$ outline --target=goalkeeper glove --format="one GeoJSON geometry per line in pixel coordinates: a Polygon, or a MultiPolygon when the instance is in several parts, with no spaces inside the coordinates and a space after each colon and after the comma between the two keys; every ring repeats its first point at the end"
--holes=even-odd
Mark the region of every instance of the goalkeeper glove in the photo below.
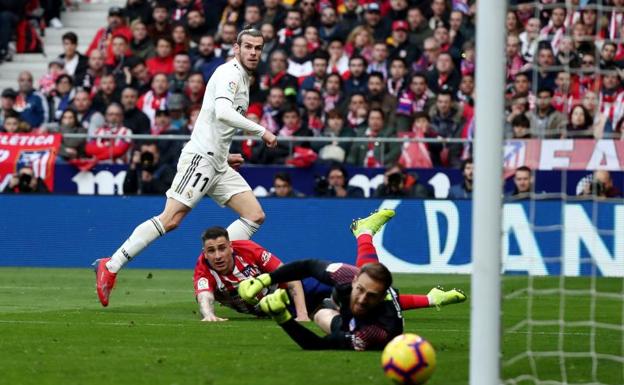
{"type": "Polygon", "coordinates": [[[261,299],[259,305],[261,310],[266,314],[270,316],[279,324],[282,324],[293,318],[286,306],[291,302],[285,289],[278,289],[273,293],[268,295],[261,299]]]}
{"type": "Polygon", "coordinates": [[[256,296],[266,287],[271,286],[271,279],[270,275],[265,273],[260,275],[257,277],[248,279],[240,282],[238,289],[239,296],[246,302],[251,304],[255,304],[258,302],[256,296]]]}

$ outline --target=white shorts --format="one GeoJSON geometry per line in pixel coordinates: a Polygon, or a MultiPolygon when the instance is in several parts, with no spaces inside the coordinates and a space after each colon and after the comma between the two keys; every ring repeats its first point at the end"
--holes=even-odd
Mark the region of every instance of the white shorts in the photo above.
{"type": "Polygon", "coordinates": [[[178,161],[177,167],[177,171],[170,189],[166,192],[166,196],[176,200],[191,208],[195,207],[204,195],[209,195],[219,206],[224,206],[233,195],[246,191],[251,191],[250,186],[238,172],[228,166],[224,172],[217,172],[209,160],[198,154],[182,152],[178,161]]]}

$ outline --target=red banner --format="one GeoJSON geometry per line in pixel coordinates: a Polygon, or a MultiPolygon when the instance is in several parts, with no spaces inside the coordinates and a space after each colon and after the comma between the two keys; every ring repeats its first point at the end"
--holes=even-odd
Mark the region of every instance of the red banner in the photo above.
{"type": "Polygon", "coordinates": [[[593,140],[589,139],[541,140],[533,139],[531,140],[512,140],[506,142],[504,150],[504,166],[507,174],[511,173],[518,167],[525,165],[535,170],[596,170],[601,169],[613,171],[624,171],[624,141],[618,140],[593,140]]]}
{"type": "Polygon", "coordinates": [[[28,165],[32,167],[36,176],[42,178],[49,190],[53,192],[54,182],[54,166],[57,154],[61,144],[62,136],[59,134],[18,134],[0,133],[0,187],[4,188],[9,182],[13,174],[17,172],[21,166],[28,165]]]}

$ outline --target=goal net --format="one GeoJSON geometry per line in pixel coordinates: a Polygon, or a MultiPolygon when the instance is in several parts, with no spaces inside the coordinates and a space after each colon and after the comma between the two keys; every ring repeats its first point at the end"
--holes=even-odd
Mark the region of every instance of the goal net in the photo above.
{"type": "Polygon", "coordinates": [[[517,192],[505,199],[503,221],[503,257],[501,366],[503,384],[624,384],[624,203],[622,197],[624,150],[620,140],[624,121],[624,0],[585,1],[581,0],[554,1],[542,0],[533,2],[513,1],[507,14],[507,126],[505,152],[505,166],[508,190],[517,192]],[[520,173],[515,170],[525,165],[530,167],[530,188],[527,194],[522,193],[520,173]],[[518,44],[519,58],[514,54],[514,44],[518,44]]]}

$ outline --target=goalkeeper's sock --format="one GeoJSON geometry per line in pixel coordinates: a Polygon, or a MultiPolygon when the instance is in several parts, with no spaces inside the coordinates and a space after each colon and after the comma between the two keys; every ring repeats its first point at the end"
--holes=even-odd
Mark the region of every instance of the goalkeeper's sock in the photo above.
{"type": "Polygon", "coordinates": [[[428,296],[426,295],[401,294],[399,297],[399,303],[402,310],[406,310],[430,307],[430,301],[428,296]]]}
{"type": "Polygon", "coordinates": [[[106,265],[107,269],[113,273],[117,273],[123,266],[137,255],[151,243],[160,236],[164,235],[166,231],[163,225],[158,217],[154,217],[137,226],[131,235],[113,255],[106,265]]]}
{"type": "Polygon", "coordinates": [[[363,233],[357,237],[357,253],[356,266],[361,267],[365,264],[370,263],[379,262],[375,247],[374,246],[372,240],[372,234],[363,233]]]}
{"type": "Polygon", "coordinates": [[[248,240],[259,230],[260,224],[254,222],[242,217],[241,217],[228,226],[227,230],[229,235],[230,240],[248,240]]]}

